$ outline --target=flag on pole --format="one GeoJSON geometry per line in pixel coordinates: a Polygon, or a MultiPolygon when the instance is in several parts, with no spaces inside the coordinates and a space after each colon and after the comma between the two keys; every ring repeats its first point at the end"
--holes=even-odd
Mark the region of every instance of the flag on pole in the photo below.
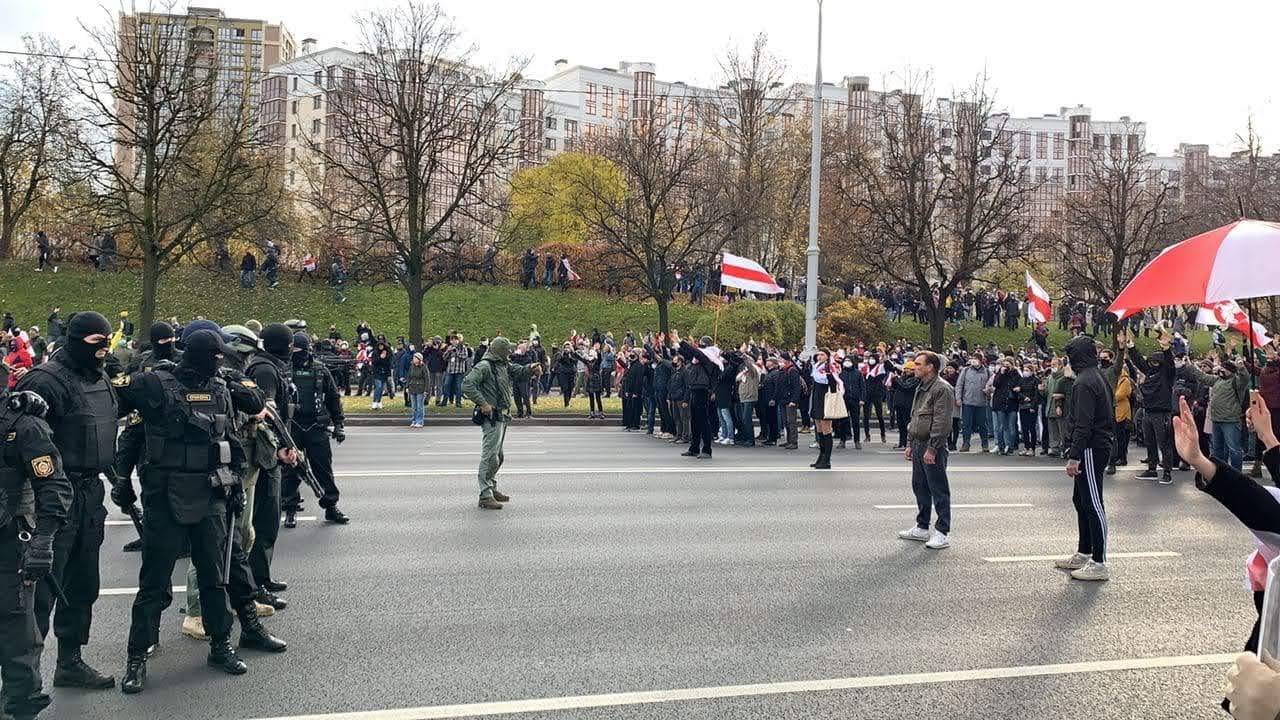
{"type": "Polygon", "coordinates": [[[1247,337],[1251,337],[1254,347],[1261,347],[1268,344],[1271,340],[1266,329],[1261,323],[1251,322],[1246,312],[1233,299],[1208,305],[1202,305],[1195,320],[1199,324],[1226,327],[1234,329],[1247,337]]]}
{"type": "Polygon", "coordinates": [[[785,292],[766,271],[763,267],[754,261],[725,252],[723,253],[721,285],[764,294],[779,294],[785,292]]]}
{"type": "Polygon", "coordinates": [[[563,266],[567,273],[568,279],[572,282],[577,282],[582,278],[572,269],[569,258],[565,257],[562,261],[563,266]]]}
{"type": "Polygon", "coordinates": [[[1052,308],[1049,294],[1040,285],[1027,270],[1026,275],[1028,315],[1033,322],[1049,322],[1052,316],[1052,308]]]}

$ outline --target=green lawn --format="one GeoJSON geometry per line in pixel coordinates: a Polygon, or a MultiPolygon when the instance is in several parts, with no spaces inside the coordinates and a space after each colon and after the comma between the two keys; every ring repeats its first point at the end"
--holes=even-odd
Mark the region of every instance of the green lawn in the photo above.
{"type": "MultiPolygon", "coordinates": [[[[376,331],[391,338],[407,333],[407,301],[401,288],[391,285],[351,287],[345,303],[335,303],[332,290],[321,284],[299,284],[293,274],[284,274],[278,289],[268,290],[260,278],[257,289],[241,290],[236,274],[219,274],[195,268],[179,268],[161,279],[158,315],[162,317],[177,316],[184,322],[200,314],[220,323],[241,323],[253,317],[264,323],[304,317],[314,333],[323,335],[330,324],[336,324],[344,337],[352,338],[357,321],[367,320],[376,331]]],[[[629,328],[639,334],[658,325],[655,303],[610,298],[593,291],[522,290],[515,286],[442,285],[427,293],[425,308],[425,333],[444,335],[450,330],[459,330],[472,342],[496,334],[524,337],[536,322],[545,344],[559,342],[573,330],[588,334],[594,328],[612,332],[619,341],[629,328]]],[[[44,326],[51,307],[62,306],[64,319],[75,309],[95,309],[113,321],[121,310],[136,316],[141,280],[133,273],[95,273],[80,265],[64,265],[59,273],[34,273],[30,261],[0,262],[0,311],[11,311],[21,327],[44,326]]],[[[1026,344],[1030,330],[983,329],[978,323],[966,323],[964,334],[971,346],[993,340],[1001,347],[1026,344]]],[[[671,308],[672,325],[683,332],[712,311],[677,301],[671,308]]],[[[910,321],[889,324],[886,339],[905,337],[919,344],[927,338],[927,327],[910,321]]],[[[1207,333],[1194,333],[1193,348],[1201,353],[1210,346],[1207,333]]],[[[1053,329],[1050,344],[1060,349],[1070,337],[1053,329]]],[[[949,325],[947,343],[960,335],[949,325]]]]}

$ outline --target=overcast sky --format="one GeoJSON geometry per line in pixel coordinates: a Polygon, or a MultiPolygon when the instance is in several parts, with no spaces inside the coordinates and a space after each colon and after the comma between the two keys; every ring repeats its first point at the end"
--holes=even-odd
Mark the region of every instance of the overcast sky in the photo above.
{"type": "MultiPolygon", "coordinates": [[[[894,86],[893,74],[907,68],[933,70],[938,94],[947,95],[987,69],[998,91],[998,104],[1015,115],[1038,115],[1079,103],[1091,107],[1099,120],[1128,115],[1147,122],[1149,148],[1169,155],[1180,142],[1207,142],[1217,154],[1231,150],[1251,114],[1268,152],[1280,149],[1280,107],[1277,102],[1275,42],[1267,36],[1280,24],[1280,3],[1257,0],[1218,0],[1213,3],[1157,3],[1144,0],[1077,0],[1071,3],[1037,3],[1007,0],[917,0],[913,2],[826,1],[824,79],[837,82],[845,75],[868,74],[874,87],[894,86]]],[[[776,52],[787,60],[794,80],[813,79],[816,0],[440,0],[487,63],[501,66],[513,54],[531,59],[526,77],[546,77],[558,57],[579,64],[610,67],[620,60],[655,62],[661,79],[701,84],[719,83],[717,58],[730,43],[747,44],[756,32],[766,31],[776,52]]],[[[284,22],[298,40],[316,36],[321,47],[351,42],[351,8],[382,2],[314,0],[196,0],[199,6],[221,7],[228,15],[284,22]]],[[[50,33],[72,44],[85,44],[77,18],[99,24],[106,17],[99,0],[0,0],[0,49],[18,49],[23,33],[50,33]]],[[[106,0],[106,7],[119,9],[119,0],[106,0]]]]}

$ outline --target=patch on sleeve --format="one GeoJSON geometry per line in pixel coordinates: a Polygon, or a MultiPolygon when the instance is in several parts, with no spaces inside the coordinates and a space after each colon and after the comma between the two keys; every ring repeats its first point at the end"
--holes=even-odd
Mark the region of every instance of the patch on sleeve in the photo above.
{"type": "Polygon", "coordinates": [[[6,441],[9,442],[16,440],[17,432],[9,432],[6,437],[6,441]]]}
{"type": "Polygon", "coordinates": [[[130,374],[121,374],[112,380],[112,386],[120,388],[130,386],[132,378],[130,374]]]}
{"type": "Polygon", "coordinates": [[[55,470],[55,465],[51,455],[44,455],[31,460],[32,469],[36,477],[48,477],[52,476],[55,470]]]}
{"type": "Polygon", "coordinates": [[[258,386],[256,382],[250,379],[246,378],[240,381],[241,385],[246,388],[257,388],[258,386]]]}
{"type": "Polygon", "coordinates": [[[127,421],[127,425],[132,426],[138,425],[144,421],[140,414],[135,411],[129,414],[127,421]]]}
{"type": "Polygon", "coordinates": [[[190,393],[187,393],[185,397],[187,402],[210,402],[214,399],[212,393],[194,392],[190,393]]]}

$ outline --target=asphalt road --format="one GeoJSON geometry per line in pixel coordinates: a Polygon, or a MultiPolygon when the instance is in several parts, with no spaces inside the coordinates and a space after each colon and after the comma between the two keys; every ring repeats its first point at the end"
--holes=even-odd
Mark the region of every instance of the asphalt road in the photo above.
{"type": "MultiPolygon", "coordinates": [[[[307,520],[281,537],[275,575],[290,582],[290,607],[265,622],[291,645],[283,656],[244,653],[251,672],[233,679],[204,666],[205,645],[180,636],[176,607],[164,616],[161,653],[151,663],[144,695],[58,691],[46,717],[70,720],[276,718],[361,712],[360,720],[497,715],[538,718],[1216,718],[1227,659],[1248,632],[1254,612],[1241,580],[1250,538],[1228,513],[1193,488],[1186,472],[1169,488],[1132,479],[1132,470],[1106,481],[1112,552],[1141,555],[1113,558],[1110,583],[1081,585],[1035,557],[1070,553],[1076,538],[1070,484],[1058,465],[1040,459],[952,456],[953,503],[953,523],[953,548],[936,552],[895,537],[914,520],[912,506],[908,465],[885,445],[835,452],[835,471],[809,471],[815,450],[717,448],[714,461],[683,459],[673,445],[611,428],[513,428],[499,487],[516,499],[500,513],[475,508],[478,430],[453,428],[353,428],[335,456],[347,528],[307,520]]],[[[103,553],[102,588],[87,658],[98,667],[121,675],[132,588],[137,584],[138,557],[119,550],[134,534],[127,525],[110,525],[103,553]]],[[[174,584],[186,584],[181,562],[174,584]]]]}

